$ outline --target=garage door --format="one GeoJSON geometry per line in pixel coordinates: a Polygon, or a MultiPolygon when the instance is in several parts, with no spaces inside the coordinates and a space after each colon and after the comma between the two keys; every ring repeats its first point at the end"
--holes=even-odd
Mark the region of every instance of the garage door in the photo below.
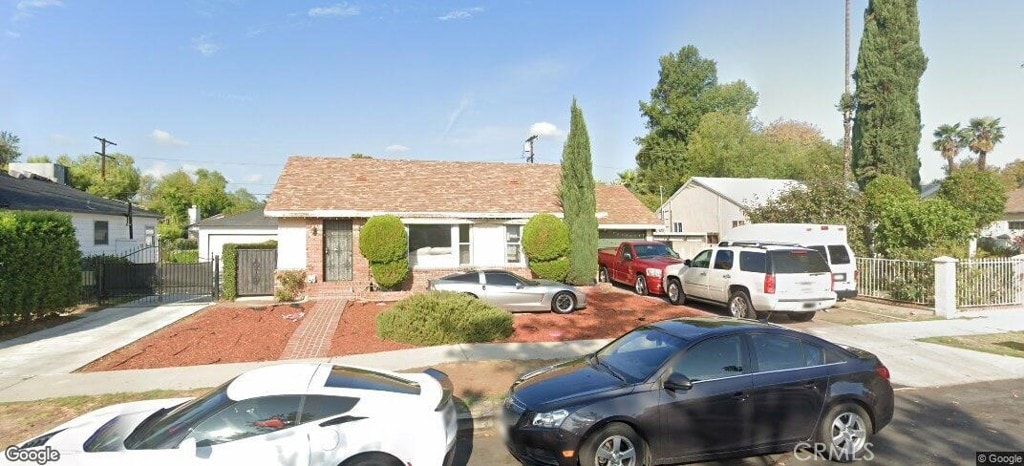
{"type": "Polygon", "coordinates": [[[646,230],[599,230],[599,247],[601,248],[618,246],[622,241],[645,240],[646,238],[646,230]]]}

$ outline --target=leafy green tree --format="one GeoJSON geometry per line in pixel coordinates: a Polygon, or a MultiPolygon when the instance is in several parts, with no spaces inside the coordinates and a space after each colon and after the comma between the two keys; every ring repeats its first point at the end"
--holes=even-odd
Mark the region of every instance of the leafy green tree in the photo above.
{"type": "Polygon", "coordinates": [[[1013,190],[1024,187],[1024,160],[1018,159],[1009,163],[999,171],[1004,184],[1008,190],[1013,190]]]}
{"type": "Polygon", "coordinates": [[[749,116],[730,113],[713,112],[704,115],[696,129],[692,133],[682,159],[684,163],[680,174],[685,181],[693,176],[734,177],[746,178],[771,175],[776,169],[776,154],[770,153],[767,146],[768,140],[755,130],[755,123],[749,116]]]}
{"type": "Polygon", "coordinates": [[[229,201],[229,206],[222,212],[226,215],[231,215],[246,212],[251,210],[263,208],[266,202],[260,200],[254,195],[244,188],[240,188],[232,192],[228,193],[229,201]]]}
{"type": "Polygon", "coordinates": [[[946,200],[951,205],[971,215],[974,219],[974,227],[982,228],[1003,217],[1006,208],[1007,192],[999,174],[988,170],[961,169],[956,171],[943,181],[938,192],[938,196],[946,200]]]}
{"type": "Polygon", "coordinates": [[[578,285],[588,285],[592,283],[598,271],[597,253],[598,247],[598,223],[596,215],[596,201],[589,136],[583,114],[575,99],[572,101],[570,127],[563,150],[561,169],[560,197],[567,226],[570,234],[570,266],[566,279],[567,283],[578,285]]]}
{"type": "Polygon", "coordinates": [[[21,156],[20,147],[20,138],[15,134],[5,131],[0,131],[0,169],[6,169],[8,164],[17,160],[21,156]]]}
{"type": "Polygon", "coordinates": [[[966,148],[970,134],[965,128],[961,128],[959,122],[952,125],[944,124],[939,126],[933,133],[934,140],[932,146],[934,150],[938,151],[947,162],[946,169],[947,176],[952,174],[956,167],[956,157],[962,149],[966,148]]]}
{"type": "Polygon", "coordinates": [[[26,160],[27,163],[53,163],[49,156],[43,155],[37,155],[35,156],[29,156],[26,160]]]}
{"type": "MultiPolygon", "coordinates": [[[[653,212],[659,208],[666,198],[664,192],[652,193],[645,192],[636,169],[630,169],[619,173],[617,182],[625,186],[649,209],[653,212]]],[[[669,191],[668,195],[673,194],[669,191]]]]}
{"type": "Polygon", "coordinates": [[[906,179],[894,175],[884,174],[872,180],[865,188],[864,193],[868,214],[873,219],[877,219],[887,209],[895,205],[916,202],[919,198],[919,194],[906,179]]]}
{"type": "Polygon", "coordinates": [[[803,181],[830,175],[843,169],[843,154],[841,146],[826,139],[819,128],[812,124],[795,120],[779,119],[768,124],[761,132],[767,140],[767,148],[763,156],[772,160],[773,169],[756,176],[799,180],[803,181]]]}
{"type": "Polygon", "coordinates": [[[875,250],[887,257],[898,258],[919,258],[938,255],[950,255],[964,257],[968,243],[975,230],[975,218],[969,213],[954,206],[942,198],[930,198],[930,199],[894,204],[884,210],[877,220],[877,225],[873,234],[875,250]]]}
{"type": "Polygon", "coordinates": [[[743,80],[725,84],[718,84],[716,63],[712,60],[701,57],[697,48],[691,45],[661,57],[658,84],[651,90],[649,102],[640,102],[640,111],[646,121],[648,134],[637,139],[640,149],[636,157],[638,168],[637,172],[642,190],[638,194],[658,194],[660,188],[673,193],[685,181],[684,175],[687,171],[684,156],[689,139],[700,123],[704,115],[714,112],[748,115],[757,105],[757,94],[743,80]]]}
{"type": "Polygon", "coordinates": [[[58,163],[67,166],[71,185],[77,189],[102,197],[127,201],[133,199],[137,194],[141,185],[141,175],[131,156],[121,153],[113,153],[106,162],[106,175],[105,180],[102,174],[100,156],[91,154],[81,155],[76,160],[64,154],[58,158],[58,163]]]}
{"type": "Polygon", "coordinates": [[[978,156],[977,165],[980,170],[985,170],[987,163],[987,156],[994,148],[996,144],[1002,142],[1004,135],[1004,127],[1000,125],[1000,119],[991,117],[971,118],[967,129],[968,148],[978,156]]]}
{"type": "Polygon", "coordinates": [[[856,112],[853,129],[853,168],[858,184],[863,187],[880,174],[890,174],[908,179],[913,187],[920,189],[920,162],[917,151],[921,136],[921,122],[918,95],[920,80],[927,66],[927,60],[921,47],[917,0],[870,0],[864,16],[864,30],[860,45],[854,79],[856,83],[855,106],[856,112]]]}

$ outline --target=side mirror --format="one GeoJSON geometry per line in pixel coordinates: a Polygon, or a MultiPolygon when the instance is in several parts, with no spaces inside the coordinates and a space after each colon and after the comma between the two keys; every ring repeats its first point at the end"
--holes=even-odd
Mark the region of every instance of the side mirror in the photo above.
{"type": "Polygon", "coordinates": [[[627,261],[632,261],[633,259],[632,254],[630,253],[624,253],[623,255],[623,259],[627,261]]]}
{"type": "Polygon", "coordinates": [[[689,259],[685,259],[683,262],[684,265],[688,267],[691,265],[691,260],[689,259]]]}
{"type": "Polygon", "coordinates": [[[183,454],[187,456],[192,456],[196,455],[197,447],[197,442],[195,438],[190,437],[181,441],[177,447],[177,449],[183,454]]]}
{"type": "Polygon", "coordinates": [[[522,289],[526,286],[521,282],[517,282],[515,286],[517,290],[518,289],[522,289]]]}
{"type": "Polygon", "coordinates": [[[665,389],[674,391],[687,390],[691,389],[693,385],[693,382],[683,374],[672,372],[665,381],[663,385],[665,389]]]}

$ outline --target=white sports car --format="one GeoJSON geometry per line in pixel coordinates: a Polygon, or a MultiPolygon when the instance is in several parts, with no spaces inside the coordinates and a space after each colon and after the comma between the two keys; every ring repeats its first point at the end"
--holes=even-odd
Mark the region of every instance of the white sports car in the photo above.
{"type": "Polygon", "coordinates": [[[457,428],[451,381],[444,373],[430,368],[423,373],[397,373],[329,364],[301,363],[270,366],[251,370],[200,397],[142,401],[109,406],[81,416],[19,446],[7,448],[4,460],[26,465],[46,458],[56,464],[125,465],[185,464],[210,465],[450,466],[453,461],[457,428]]]}

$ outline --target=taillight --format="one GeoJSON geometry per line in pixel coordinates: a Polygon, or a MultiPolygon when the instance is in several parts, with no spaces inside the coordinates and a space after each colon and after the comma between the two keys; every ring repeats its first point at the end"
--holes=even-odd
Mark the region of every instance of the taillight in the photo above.
{"type": "Polygon", "coordinates": [[[859,270],[855,270],[854,275],[854,280],[855,282],[859,283],[859,270]]]}
{"type": "Polygon", "coordinates": [[[890,371],[884,364],[880,363],[875,367],[875,372],[881,377],[887,380],[890,380],[890,371]]]}
{"type": "Polygon", "coordinates": [[[840,279],[840,274],[837,274],[833,273],[832,275],[832,279],[830,282],[830,291],[835,291],[835,285],[836,281],[840,279]]]}
{"type": "Polygon", "coordinates": [[[776,290],[776,278],[774,274],[766,274],[764,280],[764,294],[775,294],[776,290]]]}

